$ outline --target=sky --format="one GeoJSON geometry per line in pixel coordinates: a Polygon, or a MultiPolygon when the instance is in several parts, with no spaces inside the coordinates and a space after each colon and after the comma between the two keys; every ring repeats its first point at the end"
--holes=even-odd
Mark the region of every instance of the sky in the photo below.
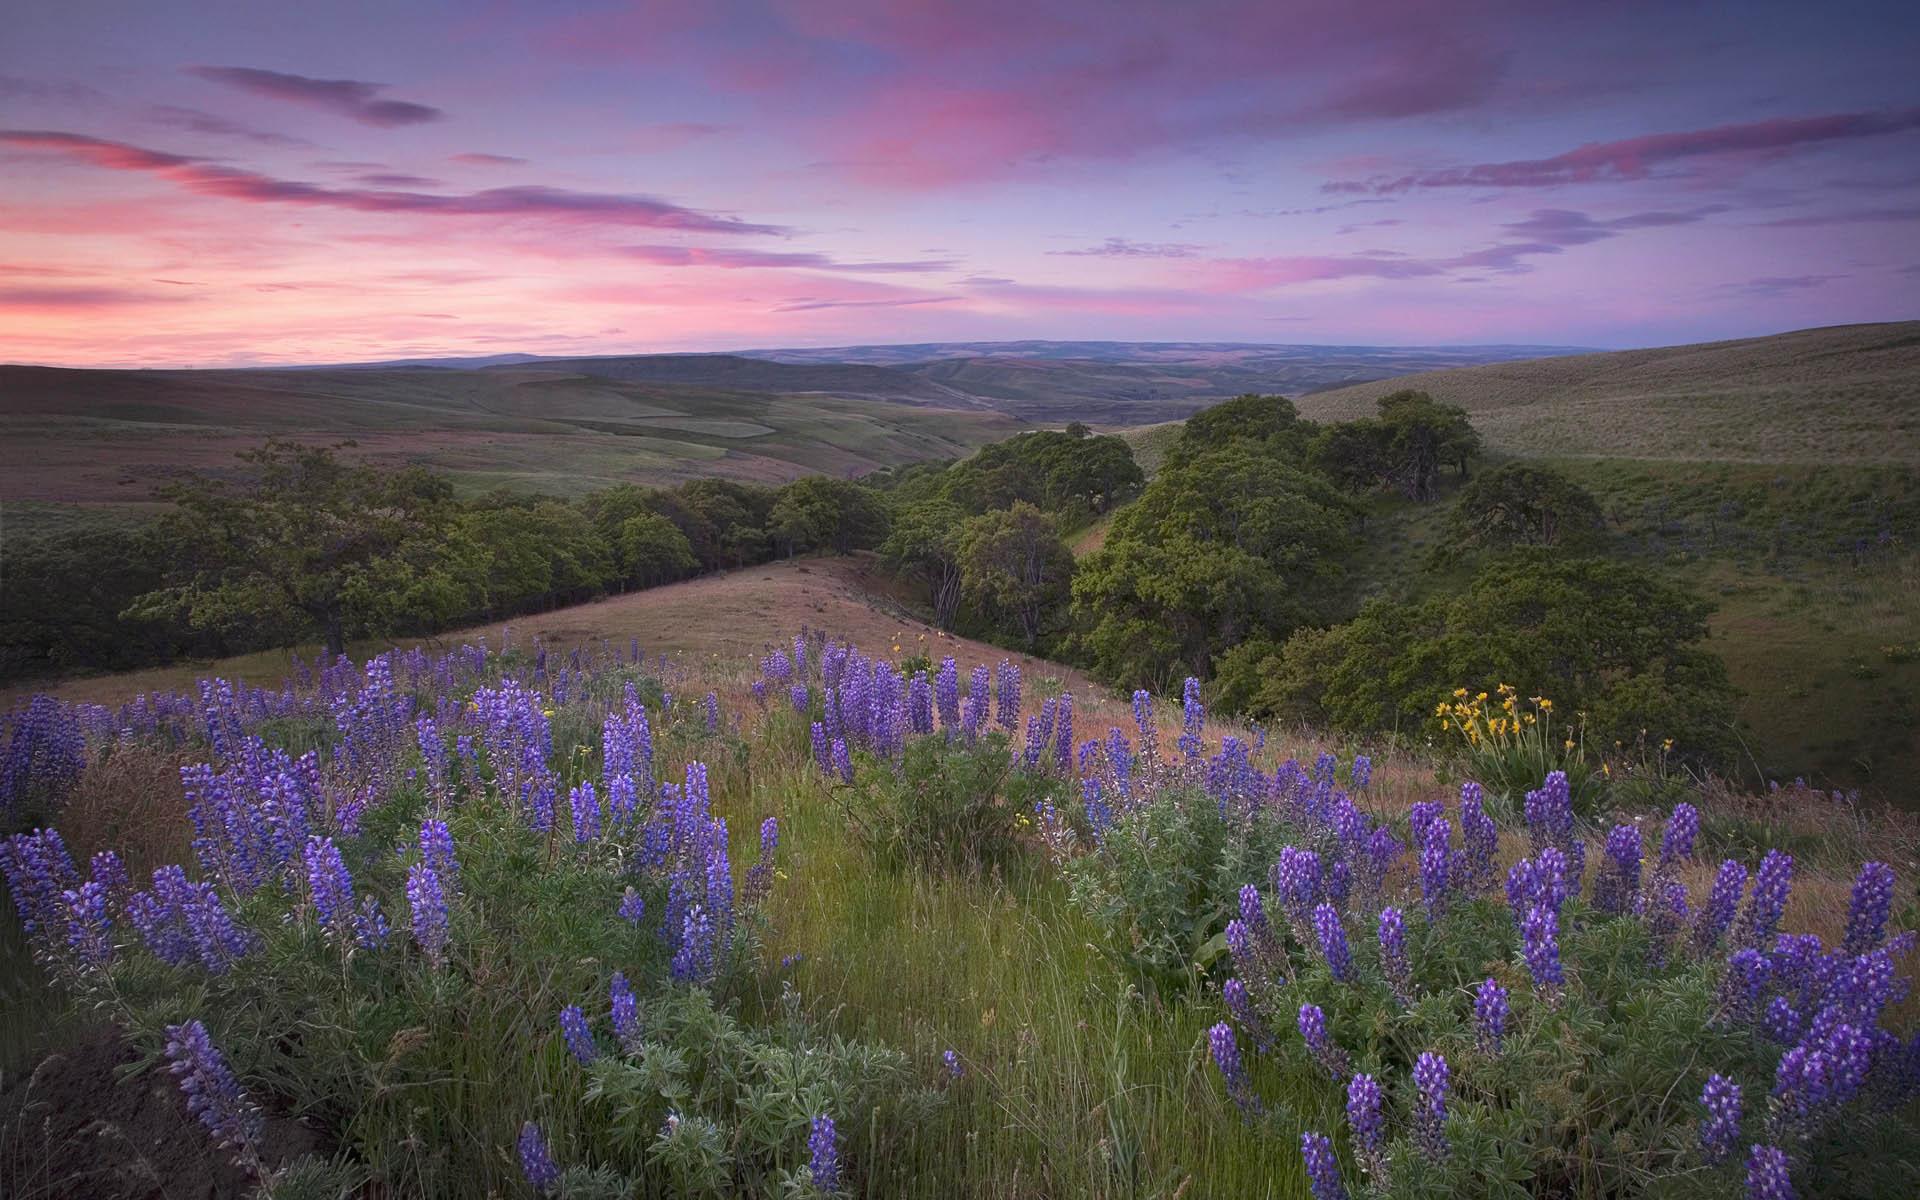
{"type": "Polygon", "coordinates": [[[575,354],[1033,338],[1399,345],[1661,345],[1920,315],[1920,4],[1524,0],[664,0],[658,3],[22,0],[0,36],[0,361],[113,366],[230,366],[512,352],[575,354]]]}

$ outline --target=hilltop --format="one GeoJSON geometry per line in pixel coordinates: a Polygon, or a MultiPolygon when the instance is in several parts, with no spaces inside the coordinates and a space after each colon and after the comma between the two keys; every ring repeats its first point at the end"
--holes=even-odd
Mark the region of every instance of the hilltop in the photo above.
{"type": "Polygon", "coordinates": [[[1369,415],[1380,396],[1405,387],[1465,407],[1490,448],[1516,454],[1736,462],[1839,462],[1920,465],[1920,321],[1810,329],[1751,339],[1496,363],[1423,373],[1307,395],[1298,402],[1303,415],[1323,421],[1369,415]]]}

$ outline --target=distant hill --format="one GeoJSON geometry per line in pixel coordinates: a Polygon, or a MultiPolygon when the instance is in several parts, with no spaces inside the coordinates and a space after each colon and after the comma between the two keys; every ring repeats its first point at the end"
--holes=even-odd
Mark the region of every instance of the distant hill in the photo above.
{"type": "MultiPolygon", "coordinates": [[[[467,492],[499,486],[570,496],[619,482],[668,484],[706,475],[775,483],[813,472],[855,476],[882,466],[962,455],[1024,427],[1017,419],[990,409],[930,405],[939,385],[902,375],[891,398],[855,395],[833,371],[741,360],[742,372],[799,372],[785,377],[822,390],[780,392],[613,378],[539,363],[486,369],[366,368],[187,371],[124,371],[0,366],[0,535],[7,537],[144,511],[154,486],[188,469],[230,469],[234,453],[273,435],[356,443],[353,455],[387,464],[418,463],[446,472],[467,492]]],[[[600,360],[600,369],[619,373],[621,360],[600,360]]]]}
{"type": "Polygon", "coordinates": [[[575,374],[628,382],[683,385],[740,391],[797,394],[819,393],[958,408],[987,407],[975,397],[912,373],[874,365],[851,363],[790,363],[737,355],[646,355],[636,356],[542,360],[492,368],[516,372],[549,371],[557,375],[575,374]]]}
{"type": "Polygon", "coordinates": [[[1426,372],[1304,396],[1298,403],[1304,414],[1324,421],[1370,414],[1379,395],[1411,387],[1465,407],[1491,448],[1519,454],[1738,462],[1920,463],[1920,321],[1818,328],[1757,338],[1652,349],[1583,354],[1426,372]]]}

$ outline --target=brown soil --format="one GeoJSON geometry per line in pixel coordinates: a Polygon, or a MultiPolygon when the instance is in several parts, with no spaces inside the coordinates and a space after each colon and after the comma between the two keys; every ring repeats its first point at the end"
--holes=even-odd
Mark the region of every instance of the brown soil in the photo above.
{"type": "MultiPolygon", "coordinates": [[[[141,1056],[109,1028],[103,1028],[46,1057],[31,1073],[0,1080],[0,1194],[14,1200],[223,1200],[251,1195],[252,1181],[213,1146],[205,1130],[192,1118],[172,1077],[160,1066],[121,1080],[141,1056]]],[[[262,1149],[268,1164],[279,1166],[319,1147],[319,1134],[292,1118],[269,1117],[262,1149]]]]}

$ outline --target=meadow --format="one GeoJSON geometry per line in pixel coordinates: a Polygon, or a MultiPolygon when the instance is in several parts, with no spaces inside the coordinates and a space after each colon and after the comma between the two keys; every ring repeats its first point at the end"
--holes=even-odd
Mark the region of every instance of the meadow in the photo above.
{"type": "Polygon", "coordinates": [[[563,651],[517,633],[354,661],[300,663],[280,684],[208,683],[105,705],[44,699],[15,709],[6,740],[9,1012],[0,1186],[9,1196],[140,1195],[190,1177],[217,1195],[1409,1196],[1492,1195],[1911,1195],[1918,1040],[1908,991],[1916,838],[1910,819],[1804,788],[1747,796],[1559,743],[1549,705],[1512,698],[1515,736],[1491,733],[1498,697],[1467,719],[1488,733],[1415,757],[1211,721],[1193,688],[1178,702],[1103,694],[1069,672],[899,626],[868,608],[875,655],[817,633],[704,655],[600,638],[563,651]]]}

